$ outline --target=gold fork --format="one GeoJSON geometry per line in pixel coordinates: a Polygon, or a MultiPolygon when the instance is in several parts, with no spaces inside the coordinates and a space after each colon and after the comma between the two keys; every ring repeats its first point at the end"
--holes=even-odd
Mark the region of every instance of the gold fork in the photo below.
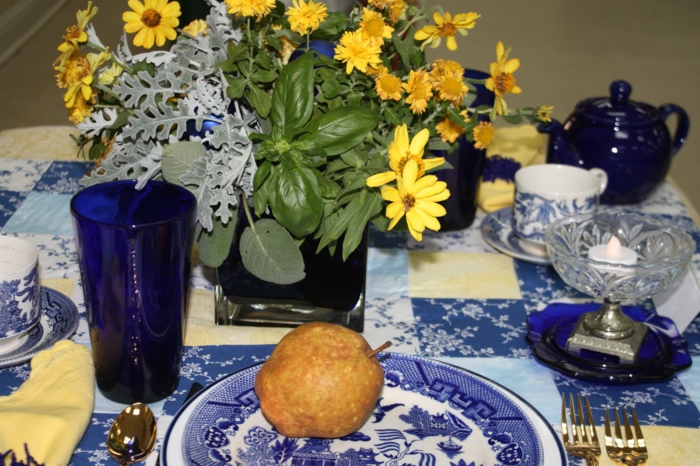
{"type": "Polygon", "coordinates": [[[614,408],[614,435],[612,434],[608,409],[606,409],[605,416],[605,444],[608,455],[613,461],[627,465],[636,465],[645,463],[648,458],[647,450],[644,439],[634,408],[630,406],[634,429],[634,436],[630,426],[628,416],[624,407],[621,408],[625,432],[625,440],[622,436],[621,427],[617,408],[614,408]]]}
{"type": "Polygon", "coordinates": [[[569,428],[567,423],[566,408],[566,399],[564,394],[562,394],[562,435],[564,444],[567,452],[571,455],[585,459],[588,466],[596,466],[599,464],[597,458],[601,452],[600,445],[598,439],[588,398],[584,395],[588,425],[585,425],[582,405],[581,400],[581,396],[577,394],[578,425],[576,419],[573,394],[569,394],[570,400],[569,404],[570,408],[571,436],[569,433],[569,428]]]}

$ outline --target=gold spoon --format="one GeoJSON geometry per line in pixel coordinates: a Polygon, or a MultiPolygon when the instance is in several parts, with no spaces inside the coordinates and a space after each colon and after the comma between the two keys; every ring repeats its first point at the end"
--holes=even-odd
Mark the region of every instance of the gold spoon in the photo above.
{"type": "Polygon", "coordinates": [[[156,443],[157,431],[155,416],[149,407],[142,403],[135,403],[125,408],[117,417],[108,432],[107,445],[109,453],[123,466],[144,460],[152,451],[156,443]]]}

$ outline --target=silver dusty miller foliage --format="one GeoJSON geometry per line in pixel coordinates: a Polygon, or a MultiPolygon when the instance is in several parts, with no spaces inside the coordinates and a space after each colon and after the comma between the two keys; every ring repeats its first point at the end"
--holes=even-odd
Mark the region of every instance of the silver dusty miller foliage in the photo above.
{"type": "MultiPolygon", "coordinates": [[[[208,34],[192,37],[182,34],[169,51],[160,51],[131,55],[125,33],[122,37],[122,43],[113,54],[122,63],[131,68],[140,63],[148,63],[156,68],[153,76],[144,70],[133,76],[123,72],[109,89],[132,114],[116,136],[109,154],[93,172],[80,182],[85,186],[116,179],[137,179],[137,187],[142,187],[147,180],[161,178],[164,145],[182,141],[201,142],[206,149],[206,154],[192,162],[193,167],[180,176],[180,182],[194,193],[198,201],[198,221],[206,231],[212,230],[214,218],[218,217],[224,225],[230,220],[231,212],[237,205],[240,192],[252,197],[253,189],[252,182],[256,169],[253,145],[248,137],[251,132],[261,132],[255,113],[242,101],[231,101],[226,94],[227,81],[222,72],[214,66],[227,58],[226,44],[231,41],[239,43],[241,34],[228,14],[226,4],[217,0],[207,0],[212,7],[205,21],[209,24],[208,34]],[[199,133],[205,120],[217,123],[213,130],[202,137],[188,133],[187,124],[194,125],[199,133]]],[[[114,124],[118,117],[118,109],[106,107],[98,110],[77,126],[81,132],[91,138],[114,124]]],[[[89,42],[101,44],[93,28],[88,26],[89,42]]]]}

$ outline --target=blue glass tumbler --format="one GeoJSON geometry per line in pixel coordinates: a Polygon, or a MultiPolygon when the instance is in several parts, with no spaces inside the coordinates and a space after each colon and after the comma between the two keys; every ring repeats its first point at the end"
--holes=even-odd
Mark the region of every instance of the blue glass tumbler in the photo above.
{"type": "MultiPolygon", "coordinates": [[[[457,139],[459,146],[448,156],[445,151],[435,151],[435,156],[443,156],[453,168],[435,171],[434,173],[440,181],[445,181],[451,194],[449,198],[441,203],[447,209],[447,214],[439,219],[441,224],[441,231],[453,231],[467,228],[472,224],[476,213],[476,197],[478,186],[483,170],[486,150],[474,148],[473,143],[468,141],[464,135],[457,139]]],[[[475,97],[473,101],[469,106],[474,107],[481,105],[493,106],[496,96],[482,84],[470,84],[469,96],[475,97]]],[[[464,77],[474,79],[484,80],[488,78],[489,74],[479,70],[465,69],[464,77]]],[[[479,121],[488,121],[488,115],[479,115],[479,121]]]]}
{"type": "Polygon", "coordinates": [[[122,403],[153,402],[169,396],[177,387],[182,357],[194,227],[196,219],[196,199],[189,191],[179,186],[158,181],[150,181],[141,189],[136,189],[136,180],[124,180],[93,185],[75,194],[71,201],[71,211],[86,307],[97,386],[107,399],[122,403]]]}

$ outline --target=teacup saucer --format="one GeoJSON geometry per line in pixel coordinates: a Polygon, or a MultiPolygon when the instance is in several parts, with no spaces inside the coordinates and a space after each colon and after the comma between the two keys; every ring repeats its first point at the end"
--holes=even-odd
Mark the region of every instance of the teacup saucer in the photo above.
{"type": "Polygon", "coordinates": [[[494,248],[512,257],[528,262],[540,265],[551,265],[551,261],[546,253],[538,254],[534,247],[524,245],[521,239],[513,232],[511,224],[513,212],[511,207],[507,207],[494,212],[485,217],[481,224],[481,233],[484,240],[494,248]]]}
{"type": "Polygon", "coordinates": [[[38,352],[52,347],[55,343],[71,336],[78,327],[79,317],[77,307],[67,296],[55,290],[42,286],[41,293],[41,300],[42,312],[39,324],[32,328],[27,335],[26,339],[20,347],[0,353],[0,369],[26,362],[32,358],[38,352]]]}

